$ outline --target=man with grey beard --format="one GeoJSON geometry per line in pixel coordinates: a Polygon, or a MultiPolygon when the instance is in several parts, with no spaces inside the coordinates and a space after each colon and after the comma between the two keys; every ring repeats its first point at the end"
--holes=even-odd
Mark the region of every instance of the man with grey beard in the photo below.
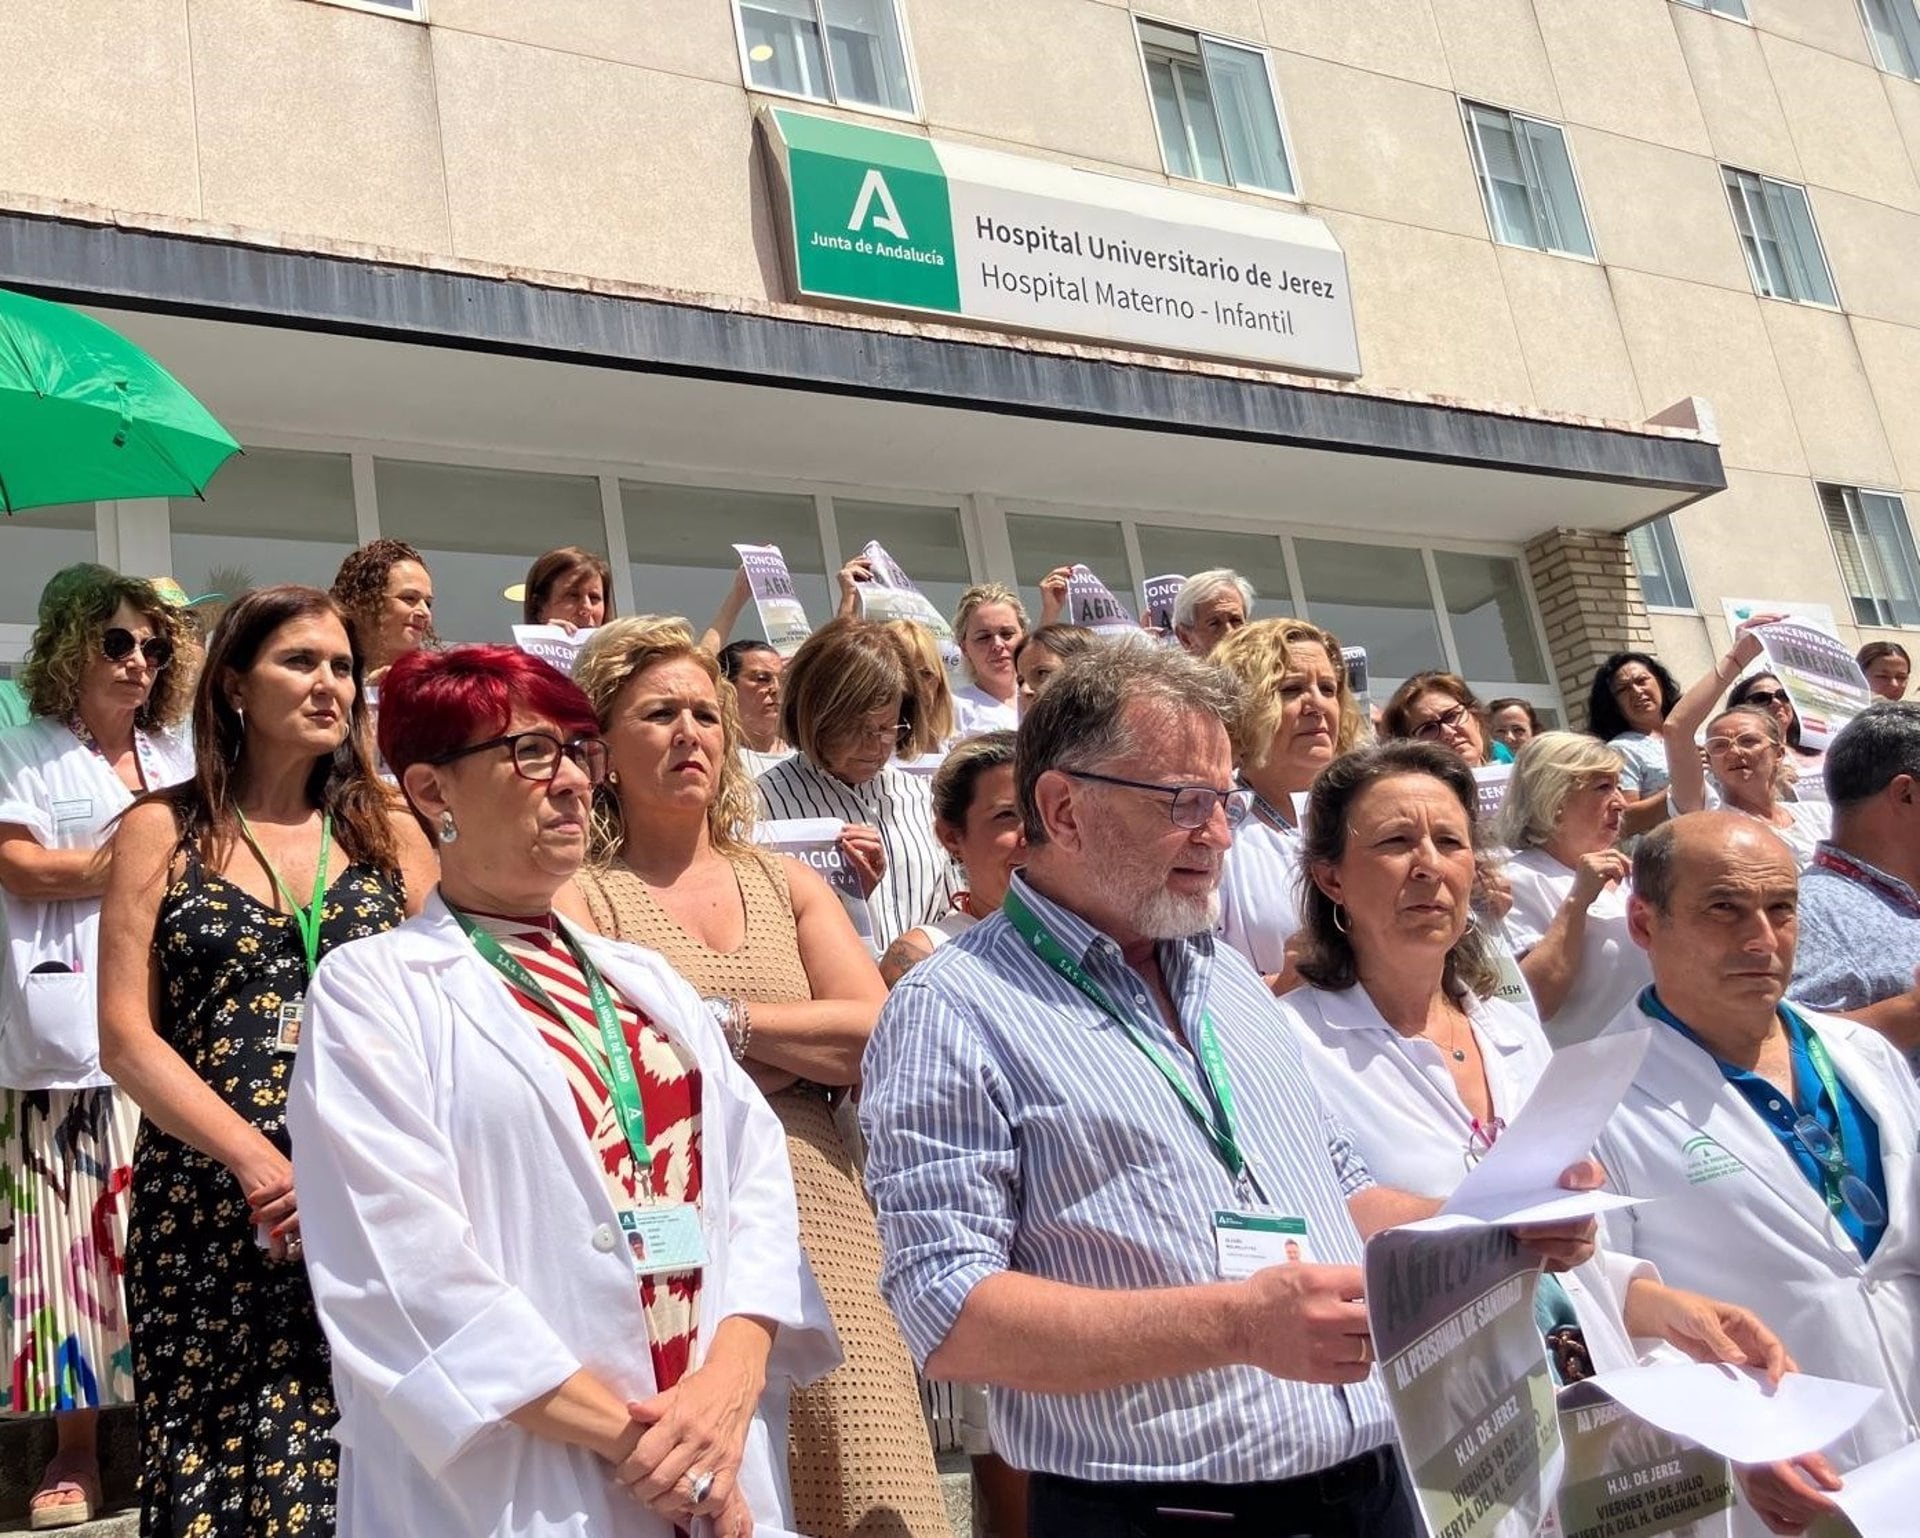
{"type": "MultiPolygon", "coordinates": [[[[1214,936],[1222,859],[1252,794],[1235,783],[1227,725],[1238,702],[1224,673],[1178,651],[1122,647],[1069,663],[1021,721],[1015,784],[1030,853],[1001,910],[908,972],[883,1012],[865,1058],[861,1120],[870,1144],[867,1174],[887,1254],[880,1285],[928,1377],[992,1385],[995,1450],[1029,1472],[1033,1538],[1129,1538],[1231,1533],[1411,1538],[1417,1524],[1393,1449],[1389,1406],[1375,1380],[1362,1288],[1362,1235],[1433,1211],[1435,1203],[1379,1187],[1317,1095],[1261,977],[1214,936]]],[[[1534,1246],[1564,1264],[1590,1253],[1591,1224],[1536,1235],[1534,1246]]]]}

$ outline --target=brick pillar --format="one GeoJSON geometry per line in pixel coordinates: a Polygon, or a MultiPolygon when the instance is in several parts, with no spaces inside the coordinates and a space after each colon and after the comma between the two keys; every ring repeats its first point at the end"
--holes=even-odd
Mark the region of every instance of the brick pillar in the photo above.
{"type": "Polygon", "coordinates": [[[1624,535],[1560,528],[1537,537],[1526,548],[1528,565],[1547,638],[1552,670],[1561,692],[1568,724],[1576,730],[1585,727],[1587,698],[1594,672],[1607,655],[1620,650],[1652,650],[1653,638],[1645,602],[1624,535]]]}

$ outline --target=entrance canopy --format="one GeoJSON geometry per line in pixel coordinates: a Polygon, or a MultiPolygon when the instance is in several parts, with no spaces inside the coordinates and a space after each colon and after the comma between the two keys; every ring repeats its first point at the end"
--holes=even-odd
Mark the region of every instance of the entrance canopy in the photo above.
{"type": "Polygon", "coordinates": [[[6,214],[0,217],[0,283],[81,304],[152,352],[243,439],[248,431],[461,446],[617,465],[649,464],[1113,508],[1197,513],[1372,532],[1518,544],[1556,526],[1622,531],[1724,488],[1718,448],[1701,434],[1366,393],[1356,387],[1201,364],[763,304],[746,307],[579,289],[6,214]]]}

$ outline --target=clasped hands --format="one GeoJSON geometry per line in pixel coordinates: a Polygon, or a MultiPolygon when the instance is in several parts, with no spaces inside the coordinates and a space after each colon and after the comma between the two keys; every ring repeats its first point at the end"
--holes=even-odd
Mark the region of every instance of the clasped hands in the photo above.
{"type": "Polygon", "coordinates": [[[674,1386],[643,1402],[629,1402],[630,1425],[611,1447],[604,1449],[616,1484],[660,1517],[684,1527],[694,1516],[711,1518],[716,1538],[751,1538],[754,1523],[737,1479],[758,1394],[748,1376],[718,1363],[690,1371],[674,1386]],[[712,1475],[703,1500],[693,1501],[696,1477],[712,1475]]]}

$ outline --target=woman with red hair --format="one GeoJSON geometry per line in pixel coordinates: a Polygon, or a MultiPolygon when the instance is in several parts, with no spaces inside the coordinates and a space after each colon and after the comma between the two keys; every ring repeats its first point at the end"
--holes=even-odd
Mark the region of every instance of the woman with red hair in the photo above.
{"type": "Polygon", "coordinates": [[[609,754],[588,699],[558,671],[514,648],[487,646],[402,656],[387,676],[379,747],[441,855],[441,882],[418,919],[328,960],[315,980],[290,1106],[309,1275],[332,1349],[341,1416],[340,1534],[439,1538],[589,1532],[609,1538],[665,1538],[707,1517],[719,1538],[786,1528],[787,1392],[833,1367],[839,1356],[823,1301],[802,1256],[782,1130],[698,996],[653,953],[585,933],[554,915],[553,900],[586,855],[593,788],[605,779],[609,754]]]}

